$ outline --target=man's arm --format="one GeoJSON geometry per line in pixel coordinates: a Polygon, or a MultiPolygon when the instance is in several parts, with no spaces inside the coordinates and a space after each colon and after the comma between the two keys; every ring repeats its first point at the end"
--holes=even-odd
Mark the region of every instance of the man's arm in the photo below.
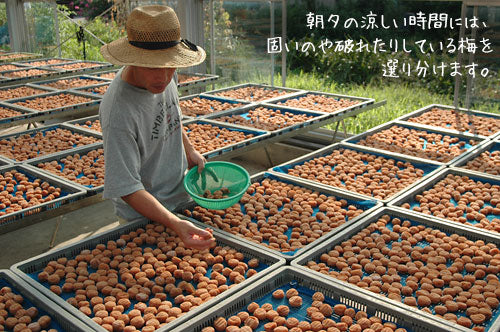
{"type": "Polygon", "coordinates": [[[209,228],[205,230],[196,227],[189,221],[180,219],[162,205],[155,197],[145,190],[140,190],[122,197],[121,198],[139,213],[149,219],[158,222],[175,231],[175,232],[181,239],[186,246],[192,248],[201,250],[209,248],[215,241],[209,228]]]}

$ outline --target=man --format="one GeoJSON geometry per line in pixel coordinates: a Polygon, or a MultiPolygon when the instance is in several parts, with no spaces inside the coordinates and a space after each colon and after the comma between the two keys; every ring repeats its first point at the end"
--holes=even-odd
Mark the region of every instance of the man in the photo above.
{"type": "Polygon", "coordinates": [[[124,66],[117,74],[103,98],[99,112],[103,135],[105,159],[105,181],[103,197],[113,199],[117,215],[125,220],[129,221],[142,216],[165,225],[176,232],[186,246],[197,249],[205,249],[214,243],[210,229],[201,230],[188,221],[180,219],[171,212],[178,204],[188,199],[182,184],[186,169],[197,165],[200,171],[204,168],[205,158],[194,149],[182,128],[176,80],[173,80],[176,68],[192,66],[202,63],[206,56],[205,51],[200,47],[180,38],[180,24],[174,11],[166,6],[152,5],[135,8],[131,13],[126,23],[127,37],[116,40],[102,47],[101,52],[105,59],[114,64],[124,66]]]}

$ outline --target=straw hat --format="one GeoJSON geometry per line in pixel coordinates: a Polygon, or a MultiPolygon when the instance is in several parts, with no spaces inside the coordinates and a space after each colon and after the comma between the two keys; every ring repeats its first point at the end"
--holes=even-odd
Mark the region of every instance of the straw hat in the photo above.
{"type": "Polygon", "coordinates": [[[143,67],[160,68],[176,68],[193,66],[202,63],[205,59],[206,55],[203,49],[184,39],[180,39],[180,26],[178,18],[172,8],[160,5],[150,5],[135,8],[131,13],[127,20],[126,25],[127,37],[121,38],[101,47],[101,53],[107,61],[117,65],[130,65],[143,67]]]}

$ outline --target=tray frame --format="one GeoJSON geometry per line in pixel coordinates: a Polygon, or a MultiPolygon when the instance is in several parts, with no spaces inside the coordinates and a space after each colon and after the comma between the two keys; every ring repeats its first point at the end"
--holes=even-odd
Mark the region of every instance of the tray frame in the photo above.
{"type": "MultiPolygon", "coordinates": [[[[321,254],[327,252],[340,243],[351,237],[383,215],[388,214],[393,217],[397,217],[411,220],[423,224],[427,227],[431,227],[448,233],[453,232],[472,240],[484,240],[487,242],[493,242],[500,246],[500,238],[491,237],[491,235],[483,233],[476,229],[472,231],[464,228],[461,224],[455,223],[446,223],[431,217],[424,218],[413,213],[407,213],[405,209],[388,207],[384,207],[373,212],[362,220],[325,241],[318,246],[315,252],[311,251],[302,255],[291,262],[291,266],[308,271],[317,277],[327,278],[331,282],[341,283],[344,285],[348,285],[357,292],[366,294],[366,296],[378,299],[382,299],[394,307],[400,308],[417,317],[422,320],[430,322],[432,320],[449,326],[447,331],[458,331],[469,332],[471,329],[466,328],[435,316],[426,313],[416,308],[406,305],[401,302],[390,299],[382,295],[376,294],[352,284],[338,280],[332,277],[310,269],[304,266],[307,261],[316,260],[321,256],[321,254]]],[[[492,327],[487,332],[492,332],[497,331],[500,326],[500,315],[493,323],[492,327]]]]}
{"type": "MultiPolygon", "coordinates": [[[[39,255],[13,265],[10,270],[60,307],[69,312],[79,320],[91,327],[93,331],[107,331],[77,309],[68,304],[65,300],[51,292],[51,291],[30,277],[27,273],[33,273],[41,269],[50,261],[62,257],[72,257],[79,253],[82,249],[92,249],[98,244],[117,239],[122,235],[151,223],[151,221],[142,218],[103,233],[95,235],[86,239],[50,252],[39,255]]],[[[226,236],[217,230],[212,233],[217,240],[218,244],[229,245],[253,257],[257,257],[263,262],[269,262],[269,266],[259,273],[265,275],[284,265],[284,260],[266,251],[259,250],[259,248],[247,246],[226,236]]],[[[190,319],[194,318],[209,307],[214,305],[249,285],[257,281],[256,278],[250,278],[239,284],[231,288],[197,308],[188,312],[165,326],[157,330],[159,332],[165,332],[178,325],[190,319]]]]}

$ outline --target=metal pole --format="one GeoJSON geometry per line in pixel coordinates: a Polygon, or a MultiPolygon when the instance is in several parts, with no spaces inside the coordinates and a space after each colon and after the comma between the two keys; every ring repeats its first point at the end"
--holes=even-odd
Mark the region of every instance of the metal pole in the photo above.
{"type": "MultiPolygon", "coordinates": [[[[465,109],[466,107],[469,111],[470,110],[471,102],[470,100],[471,96],[471,92],[474,87],[474,80],[476,79],[467,73],[467,83],[466,96],[465,109]]],[[[473,26],[471,36],[472,40],[476,39],[477,32],[477,28],[473,26]]],[[[471,66],[474,61],[474,53],[470,51],[469,56],[469,66],[470,64],[471,66]]],[[[478,16],[478,7],[474,5],[473,12],[473,16],[476,17],[478,16]]]]}
{"type": "MultiPolygon", "coordinates": [[[[454,107],[457,108],[459,107],[459,99],[458,101],[461,81],[461,75],[456,74],[455,78],[454,97],[454,107]]],[[[462,3],[461,16],[461,22],[465,22],[466,10],[466,5],[463,1],[462,3]]],[[[457,60],[459,65],[459,69],[462,66],[463,52],[459,51],[457,60]]],[[[460,29],[459,38],[464,38],[465,30],[465,25],[461,23],[460,29]]]]}
{"type": "Polygon", "coordinates": [[[62,57],[62,53],[60,39],[60,34],[58,17],[57,8],[57,4],[54,0],[52,3],[54,10],[55,29],[56,37],[56,42],[58,46],[58,56],[61,57],[62,57]]]}
{"type": "Polygon", "coordinates": [[[286,60],[287,53],[286,55],[286,49],[284,46],[286,42],[287,36],[287,12],[286,7],[287,3],[286,0],[282,0],[282,44],[283,42],[282,49],[282,54],[281,52],[282,62],[281,70],[282,78],[282,86],[285,87],[286,85],[287,63],[286,60]]]}
{"type": "Polygon", "coordinates": [[[210,61],[211,75],[215,75],[216,69],[216,65],[215,58],[216,60],[215,47],[215,43],[214,22],[214,0],[210,0],[210,52],[210,61]]]}
{"type": "MultiPolygon", "coordinates": [[[[271,33],[270,31],[271,36],[269,37],[274,38],[275,32],[275,26],[274,28],[275,23],[274,10],[274,6],[273,1],[269,1],[270,7],[271,27],[271,33]]],[[[274,86],[274,53],[271,53],[271,86],[274,86]]]]}

